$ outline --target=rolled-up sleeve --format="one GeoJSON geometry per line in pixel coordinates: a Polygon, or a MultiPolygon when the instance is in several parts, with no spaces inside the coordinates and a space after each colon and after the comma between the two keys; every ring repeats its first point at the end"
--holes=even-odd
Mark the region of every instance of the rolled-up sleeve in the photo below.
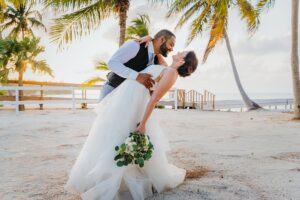
{"type": "Polygon", "coordinates": [[[124,78],[131,79],[136,79],[138,75],[138,72],[130,68],[125,66],[124,63],[128,62],[128,61],[136,56],[139,50],[140,46],[138,42],[133,41],[129,41],[127,42],[121,46],[111,58],[108,63],[108,68],[115,73],[120,76],[124,78]]]}

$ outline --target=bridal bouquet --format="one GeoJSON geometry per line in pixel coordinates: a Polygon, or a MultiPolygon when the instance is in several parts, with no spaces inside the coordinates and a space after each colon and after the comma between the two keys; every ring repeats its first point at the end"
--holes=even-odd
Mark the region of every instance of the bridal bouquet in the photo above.
{"type": "Polygon", "coordinates": [[[115,147],[115,150],[119,153],[115,156],[114,160],[117,161],[117,166],[122,167],[122,166],[126,166],[129,164],[136,164],[140,166],[138,167],[142,167],[144,166],[144,162],[152,157],[152,153],[154,149],[153,145],[150,141],[150,137],[148,135],[140,134],[137,132],[133,132],[126,138],[125,142],[120,145],[115,147]]]}

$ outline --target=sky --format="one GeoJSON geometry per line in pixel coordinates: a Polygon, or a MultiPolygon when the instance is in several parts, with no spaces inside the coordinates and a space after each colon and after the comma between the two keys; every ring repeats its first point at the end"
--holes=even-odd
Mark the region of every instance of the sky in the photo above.
{"type": "MultiPolygon", "coordinates": [[[[243,86],[246,92],[250,94],[257,93],[292,93],[291,66],[290,61],[291,27],[290,23],[291,13],[291,1],[278,0],[273,8],[263,14],[260,19],[260,26],[253,36],[248,34],[245,22],[241,20],[236,8],[232,9],[229,16],[228,33],[237,68],[243,86]]],[[[34,74],[29,69],[25,74],[24,79],[44,81],[53,81],[73,83],[81,83],[90,78],[96,76],[105,77],[105,74],[94,70],[94,64],[96,60],[108,61],[109,59],[118,48],[118,37],[119,31],[118,20],[116,16],[112,16],[101,23],[100,27],[90,35],[73,42],[68,49],[62,50],[58,50],[58,46],[50,41],[48,33],[36,32],[42,38],[41,43],[45,48],[45,52],[39,56],[39,59],[45,59],[52,69],[54,70],[55,78],[34,74]]],[[[212,52],[205,64],[200,63],[197,70],[191,77],[185,78],[179,78],[174,87],[188,89],[192,89],[202,92],[206,90],[216,94],[227,93],[239,93],[234,79],[227,49],[224,41],[219,43],[212,52]]],[[[179,14],[168,19],[165,16],[168,9],[165,5],[161,5],[154,6],[146,0],[132,0],[130,6],[127,22],[128,26],[131,20],[139,14],[148,14],[150,18],[150,32],[152,36],[161,29],[168,29],[174,32],[176,36],[176,44],[174,50],[167,58],[167,62],[171,65],[171,55],[179,51],[188,50],[194,50],[200,61],[208,41],[209,32],[207,31],[200,35],[188,46],[185,46],[189,31],[190,22],[179,29],[175,31],[174,28],[178,20],[181,15],[179,14]]],[[[45,26],[50,27],[51,19],[55,15],[48,10],[43,13],[45,26]]]]}

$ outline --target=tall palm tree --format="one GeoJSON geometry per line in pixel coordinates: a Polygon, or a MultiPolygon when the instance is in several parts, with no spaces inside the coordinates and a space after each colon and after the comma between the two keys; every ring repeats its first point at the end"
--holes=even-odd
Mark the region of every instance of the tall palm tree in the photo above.
{"type": "Polygon", "coordinates": [[[76,39],[89,34],[93,31],[97,29],[102,21],[112,15],[117,15],[119,19],[120,32],[119,43],[119,47],[123,44],[125,40],[126,23],[127,17],[127,13],[129,9],[130,4],[130,0],[102,0],[86,1],[64,0],[42,0],[46,7],[52,7],[55,11],[66,12],[71,10],[71,13],[64,14],[60,17],[54,20],[54,25],[51,27],[50,34],[52,41],[53,42],[57,43],[60,48],[76,39]]]}
{"type": "Polygon", "coordinates": [[[292,15],[291,13],[292,35],[291,39],[292,45],[291,59],[292,77],[293,81],[294,101],[294,118],[299,120],[300,118],[300,85],[299,70],[299,66],[298,47],[298,20],[299,4],[299,0],[292,0],[292,15]]]}
{"type": "MultiPolygon", "coordinates": [[[[39,46],[40,38],[28,38],[26,36],[23,40],[19,41],[15,38],[9,38],[0,40],[0,69],[5,72],[3,74],[7,76],[1,79],[6,81],[8,76],[9,72],[18,72],[18,85],[23,87],[23,76],[29,66],[33,70],[31,71],[35,72],[49,75],[53,77],[53,71],[48,65],[45,60],[36,60],[36,58],[40,53],[44,52],[44,47],[39,46]]],[[[20,111],[25,109],[24,105],[20,105],[19,107],[20,111]]],[[[23,95],[23,91],[20,91],[19,97],[21,98],[23,95]]]]}
{"type": "MultiPolygon", "coordinates": [[[[106,81],[106,80],[100,77],[94,77],[92,78],[91,78],[85,81],[82,85],[82,87],[89,87],[95,85],[97,83],[106,81]]],[[[95,67],[95,70],[100,71],[108,71],[109,69],[106,62],[102,61],[97,61],[97,63],[95,67]]]]}
{"type": "Polygon", "coordinates": [[[36,10],[33,10],[34,4],[35,6],[35,1],[31,0],[7,0],[6,8],[3,13],[2,22],[0,25],[0,31],[8,30],[10,31],[8,36],[11,37],[16,37],[20,39],[27,37],[34,37],[33,30],[31,29],[36,28],[43,28],[46,32],[46,28],[45,26],[42,22],[42,16],[40,12],[36,10]]]}
{"type": "Polygon", "coordinates": [[[257,28],[259,23],[258,16],[258,12],[251,3],[246,0],[187,0],[183,1],[179,0],[173,0],[171,4],[170,9],[167,15],[169,18],[172,14],[184,11],[184,13],[179,20],[176,26],[178,28],[185,24],[188,20],[195,16],[192,22],[190,31],[189,36],[187,40],[187,45],[206,29],[210,29],[210,37],[203,58],[203,62],[207,61],[208,56],[218,42],[225,38],[226,44],[229,54],[235,79],[237,85],[243,100],[249,111],[250,110],[261,108],[261,107],[249,98],[242,86],[236,67],[231,48],[230,43],[228,36],[226,32],[227,28],[229,12],[229,8],[233,7],[238,9],[242,20],[246,20],[248,31],[252,34],[257,28]]]}
{"type": "MultiPolygon", "coordinates": [[[[300,119],[300,89],[299,66],[298,45],[298,24],[299,0],[292,0],[291,3],[292,8],[290,9],[292,10],[291,17],[291,29],[292,34],[291,39],[291,67],[293,84],[294,102],[294,118],[296,119],[300,119]]],[[[266,8],[270,8],[274,5],[275,1],[276,0],[260,0],[257,5],[257,8],[260,12],[266,8]]]]}
{"type": "Polygon", "coordinates": [[[150,20],[148,15],[139,15],[139,16],[131,21],[131,25],[127,27],[126,32],[126,40],[140,38],[144,36],[149,35],[149,30],[150,20]]]}

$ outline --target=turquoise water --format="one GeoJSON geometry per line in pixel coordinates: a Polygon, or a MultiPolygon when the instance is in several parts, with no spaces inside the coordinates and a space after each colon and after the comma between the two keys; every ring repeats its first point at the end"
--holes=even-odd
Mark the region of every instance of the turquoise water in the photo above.
{"type": "MultiPolygon", "coordinates": [[[[291,99],[293,98],[293,94],[289,93],[249,93],[246,95],[248,95],[250,99],[291,99]]],[[[216,100],[240,100],[242,99],[240,94],[238,93],[216,93],[216,100]]]]}

